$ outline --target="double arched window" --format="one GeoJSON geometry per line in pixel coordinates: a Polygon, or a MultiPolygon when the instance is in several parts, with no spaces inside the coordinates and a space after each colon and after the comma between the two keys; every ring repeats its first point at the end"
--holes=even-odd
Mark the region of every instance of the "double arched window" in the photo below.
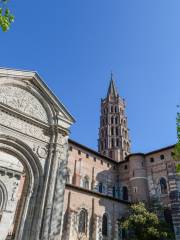
{"type": "Polygon", "coordinates": [[[128,188],[125,186],[123,186],[122,191],[122,199],[126,201],[128,201],[128,188]]]}
{"type": "Polygon", "coordinates": [[[102,220],[102,235],[106,237],[108,236],[108,219],[106,214],[104,214],[102,220]]]}
{"type": "Polygon", "coordinates": [[[168,192],[166,179],[162,177],[161,179],[160,177],[160,181],[159,184],[160,182],[161,193],[163,194],[167,194],[168,192]]]}
{"type": "Polygon", "coordinates": [[[87,232],[87,226],[88,218],[88,214],[86,209],[82,209],[79,214],[79,218],[78,231],[79,233],[83,233],[86,234],[87,232]]]}

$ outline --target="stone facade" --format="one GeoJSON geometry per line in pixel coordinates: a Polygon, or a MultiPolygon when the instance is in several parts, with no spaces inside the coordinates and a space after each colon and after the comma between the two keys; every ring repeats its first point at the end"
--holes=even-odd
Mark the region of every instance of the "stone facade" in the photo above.
{"type": "MultiPolygon", "coordinates": [[[[64,192],[64,177],[66,173],[68,142],[69,127],[74,120],[64,107],[51,92],[35,72],[19,71],[7,69],[0,69],[0,160],[4,159],[3,163],[12,159],[16,162],[21,162],[25,176],[25,184],[20,184],[16,179],[15,169],[13,164],[6,166],[5,174],[2,172],[0,176],[1,183],[1,197],[0,202],[1,220],[0,225],[3,229],[3,235],[0,236],[1,240],[10,239],[25,240],[54,239],[58,239],[61,233],[64,192]],[[14,221],[16,230],[14,235],[9,234],[11,222],[16,214],[13,210],[18,203],[18,188],[14,189],[16,185],[24,185],[21,190],[20,205],[17,210],[18,212],[17,217],[14,221]],[[6,159],[2,158],[6,153],[6,159]],[[5,225],[5,221],[10,223],[5,225]]],[[[5,164],[1,164],[3,169],[5,164]]]]}
{"type": "Polygon", "coordinates": [[[147,153],[130,153],[131,144],[128,133],[127,118],[125,114],[125,102],[118,94],[112,76],[107,95],[101,102],[101,111],[99,135],[99,147],[98,152],[68,138],[70,125],[75,121],[65,108],[47,87],[36,73],[6,69],[0,69],[0,234],[0,240],[81,240],[121,240],[126,239],[125,233],[119,223],[127,214],[130,203],[142,201],[147,204],[154,203],[163,205],[164,212],[158,213],[160,218],[164,218],[172,224],[176,234],[176,240],[180,239],[180,211],[178,189],[180,185],[175,172],[175,163],[173,159],[173,153],[174,145],[147,153]]]}

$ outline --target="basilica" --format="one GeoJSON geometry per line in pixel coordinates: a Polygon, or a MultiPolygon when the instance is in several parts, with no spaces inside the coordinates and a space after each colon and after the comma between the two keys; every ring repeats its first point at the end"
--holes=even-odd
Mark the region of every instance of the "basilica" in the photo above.
{"type": "Polygon", "coordinates": [[[131,153],[131,143],[128,130],[128,120],[126,114],[126,102],[119,95],[112,76],[105,96],[101,101],[100,122],[98,144],[98,152],[70,138],[70,127],[75,121],[72,116],[43,81],[36,72],[0,68],[0,74],[0,240],[114,240],[128,240],[127,233],[122,229],[120,224],[123,218],[127,216],[130,204],[137,202],[143,202],[148,205],[154,201],[158,202],[164,208],[159,216],[170,224],[176,236],[176,240],[180,240],[180,200],[177,193],[180,188],[175,172],[174,145],[166,147],[145,153],[131,153]]]}

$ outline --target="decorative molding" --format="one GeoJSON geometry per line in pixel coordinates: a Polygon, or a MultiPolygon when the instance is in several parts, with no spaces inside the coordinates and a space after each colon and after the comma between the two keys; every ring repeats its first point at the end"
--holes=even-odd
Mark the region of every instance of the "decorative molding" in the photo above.
{"type": "Polygon", "coordinates": [[[14,86],[1,86],[0,89],[0,102],[9,106],[22,112],[31,116],[44,122],[48,122],[48,120],[46,112],[44,108],[38,99],[29,92],[21,88],[14,86]]]}
{"type": "Polygon", "coordinates": [[[6,113],[0,110],[0,126],[1,124],[3,125],[21,132],[28,135],[39,139],[48,142],[49,140],[49,136],[46,136],[43,131],[44,130],[36,126],[24,121],[6,113]]]}

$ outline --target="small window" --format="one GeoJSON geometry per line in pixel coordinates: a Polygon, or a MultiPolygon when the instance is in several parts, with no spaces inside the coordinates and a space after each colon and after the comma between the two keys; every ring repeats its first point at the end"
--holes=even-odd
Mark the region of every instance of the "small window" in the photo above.
{"type": "Polygon", "coordinates": [[[69,148],[69,151],[72,151],[73,149],[71,145],[69,148]]]}
{"type": "Polygon", "coordinates": [[[111,111],[113,114],[113,106],[111,106],[111,111]]]}
{"type": "Polygon", "coordinates": [[[114,118],[112,116],[111,118],[111,124],[115,123],[114,122],[114,118]]]}
{"type": "Polygon", "coordinates": [[[163,160],[165,158],[163,154],[161,156],[160,154],[160,159],[163,160]]]}
{"type": "Polygon", "coordinates": [[[153,161],[154,163],[154,158],[153,157],[151,158],[150,159],[151,164],[153,161]]]}
{"type": "Polygon", "coordinates": [[[101,165],[103,165],[103,160],[101,160],[101,165]]]}
{"type": "Polygon", "coordinates": [[[79,149],[78,151],[78,155],[81,155],[81,151],[79,149]]]}
{"type": "Polygon", "coordinates": [[[94,157],[94,162],[96,162],[96,157],[94,157]]]}
{"type": "Polygon", "coordinates": [[[127,164],[126,166],[125,164],[124,169],[127,170],[128,168],[127,164]]]}
{"type": "Polygon", "coordinates": [[[89,154],[86,154],[86,158],[89,158],[89,154]]]}

